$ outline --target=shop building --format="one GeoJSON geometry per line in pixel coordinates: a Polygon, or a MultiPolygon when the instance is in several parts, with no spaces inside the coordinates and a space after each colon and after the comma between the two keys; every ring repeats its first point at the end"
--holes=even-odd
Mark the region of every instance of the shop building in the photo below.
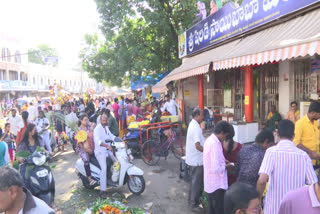
{"type": "Polygon", "coordinates": [[[191,28],[180,36],[179,51],[182,58],[182,65],[174,70],[165,78],[153,87],[153,91],[166,93],[168,84],[176,83],[177,99],[183,101],[187,123],[190,118],[190,112],[194,107],[209,108],[220,118],[231,121],[244,122],[247,129],[242,131],[257,130],[266,124],[267,116],[274,104],[283,118],[289,110],[291,101],[296,101],[304,107],[305,102],[318,99],[320,91],[320,38],[320,2],[315,0],[299,1],[274,1],[273,5],[268,5],[262,0],[245,0],[240,7],[236,8],[230,3],[191,28]]]}

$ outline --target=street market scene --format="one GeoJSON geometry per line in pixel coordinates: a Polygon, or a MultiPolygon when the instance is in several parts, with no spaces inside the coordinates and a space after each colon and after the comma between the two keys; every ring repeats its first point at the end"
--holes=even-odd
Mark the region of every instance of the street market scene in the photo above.
{"type": "Polygon", "coordinates": [[[0,214],[194,214],[320,214],[320,0],[75,0],[31,0],[25,1],[11,0],[1,2],[0,55],[0,214]]]}

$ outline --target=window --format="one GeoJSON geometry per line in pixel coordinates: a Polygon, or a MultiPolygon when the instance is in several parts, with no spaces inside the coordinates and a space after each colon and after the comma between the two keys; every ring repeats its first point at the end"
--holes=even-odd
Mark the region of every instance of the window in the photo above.
{"type": "Polygon", "coordinates": [[[41,85],[43,85],[43,78],[41,78],[41,85]]]}
{"type": "Polygon", "coordinates": [[[4,48],[2,48],[1,57],[2,61],[6,61],[6,49],[4,48]]]}
{"type": "Polygon", "coordinates": [[[50,79],[48,77],[48,85],[50,85],[50,79]]]}
{"type": "Polygon", "coordinates": [[[308,60],[296,60],[298,61],[294,61],[294,100],[298,102],[303,101],[307,101],[309,98],[311,92],[310,81],[312,79],[311,72],[311,62],[308,60]]]}
{"type": "Polygon", "coordinates": [[[36,84],[36,80],[34,76],[33,78],[33,84],[35,85],[36,84]]]}
{"type": "Polygon", "coordinates": [[[14,71],[9,71],[9,80],[18,80],[18,72],[14,71]]]}
{"type": "Polygon", "coordinates": [[[7,61],[10,62],[11,62],[11,54],[9,49],[7,47],[6,49],[7,53],[6,51],[7,61]]]}
{"type": "Polygon", "coordinates": [[[3,70],[0,70],[0,80],[5,80],[6,77],[4,76],[6,75],[5,72],[7,71],[3,70]]]}
{"type": "Polygon", "coordinates": [[[20,80],[22,81],[26,81],[27,79],[27,74],[23,72],[20,72],[20,80]]]}
{"type": "Polygon", "coordinates": [[[21,64],[21,56],[19,51],[16,51],[15,56],[15,63],[17,63],[21,64]]]}

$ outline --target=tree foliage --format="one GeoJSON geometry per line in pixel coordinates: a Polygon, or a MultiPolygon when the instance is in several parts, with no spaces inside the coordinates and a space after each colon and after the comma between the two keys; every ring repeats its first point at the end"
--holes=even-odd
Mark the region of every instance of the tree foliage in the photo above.
{"type": "MultiPolygon", "coordinates": [[[[28,50],[28,61],[33,63],[45,65],[47,64],[45,61],[45,57],[50,56],[57,56],[57,51],[53,48],[46,44],[41,44],[36,47],[38,48],[32,48],[28,50]]],[[[53,63],[53,66],[55,66],[59,63],[53,63]]]]}
{"type": "MultiPolygon", "coordinates": [[[[157,75],[166,71],[172,70],[180,65],[181,61],[178,57],[178,35],[190,27],[198,11],[196,6],[197,0],[95,0],[102,21],[101,28],[102,32],[105,37],[105,42],[100,43],[96,34],[85,36],[86,47],[81,51],[80,56],[84,70],[88,71],[90,75],[100,81],[104,80],[113,85],[121,85],[129,82],[131,76],[136,76],[157,75]]],[[[210,7],[210,0],[202,0],[206,4],[209,15],[210,7]]]]}

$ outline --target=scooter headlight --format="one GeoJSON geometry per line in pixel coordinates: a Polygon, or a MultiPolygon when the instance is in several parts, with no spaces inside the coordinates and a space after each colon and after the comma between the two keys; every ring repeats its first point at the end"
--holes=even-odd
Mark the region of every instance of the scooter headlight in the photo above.
{"type": "Polygon", "coordinates": [[[37,179],[32,176],[31,175],[30,179],[33,184],[40,186],[40,185],[37,179]]]}
{"type": "Polygon", "coordinates": [[[43,155],[39,156],[41,157],[33,157],[32,160],[34,164],[38,166],[42,166],[46,161],[46,157],[43,155]]]}

